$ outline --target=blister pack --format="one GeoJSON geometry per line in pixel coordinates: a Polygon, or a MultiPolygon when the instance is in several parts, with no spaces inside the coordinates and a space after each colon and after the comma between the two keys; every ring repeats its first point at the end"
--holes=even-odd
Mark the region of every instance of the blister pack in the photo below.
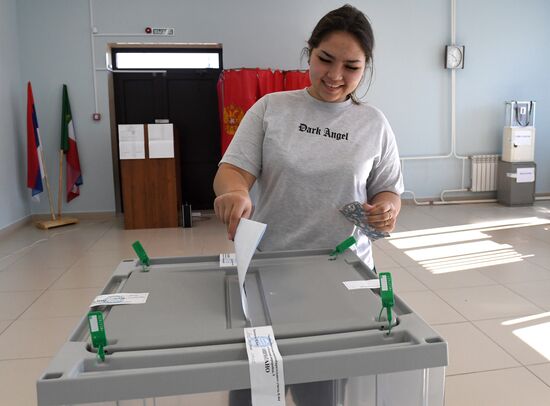
{"type": "Polygon", "coordinates": [[[389,233],[376,230],[367,223],[367,216],[360,202],[357,201],[347,204],[340,209],[340,211],[348,220],[354,224],[372,241],[382,238],[389,237],[389,233]]]}

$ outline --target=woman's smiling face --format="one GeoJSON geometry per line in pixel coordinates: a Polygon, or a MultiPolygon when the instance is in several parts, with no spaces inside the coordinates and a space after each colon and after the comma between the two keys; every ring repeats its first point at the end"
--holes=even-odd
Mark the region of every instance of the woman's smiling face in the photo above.
{"type": "Polygon", "coordinates": [[[315,98],[327,102],[343,102],[357,88],[363,76],[365,70],[366,60],[366,56],[357,39],[351,34],[341,31],[337,31],[330,34],[320,43],[318,47],[312,49],[309,62],[310,66],[310,72],[311,86],[308,90],[311,95],[315,98]]]}

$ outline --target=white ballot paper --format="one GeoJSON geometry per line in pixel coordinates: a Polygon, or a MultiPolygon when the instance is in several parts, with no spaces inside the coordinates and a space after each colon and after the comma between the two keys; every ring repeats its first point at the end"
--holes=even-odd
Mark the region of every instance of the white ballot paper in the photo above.
{"type": "Polygon", "coordinates": [[[173,124],[148,124],[148,131],[149,153],[149,158],[174,158],[174,143],[173,124]]]}
{"type": "Polygon", "coordinates": [[[285,387],[284,380],[283,361],[275,340],[273,330],[271,326],[263,326],[259,327],[245,328],[244,330],[251,382],[252,406],[285,406],[285,387]]]}
{"type": "Polygon", "coordinates": [[[238,276],[242,305],[244,314],[247,320],[249,320],[248,304],[246,296],[245,286],[244,286],[246,274],[253,255],[266,229],[266,224],[257,222],[243,218],[241,218],[235,234],[234,245],[236,253],[238,276]]]}
{"type": "Polygon", "coordinates": [[[142,304],[146,302],[148,297],[149,293],[118,293],[116,294],[98,295],[89,307],[102,306],[120,305],[129,304],[142,304]]]}
{"type": "Polygon", "coordinates": [[[380,287],[380,283],[379,279],[372,279],[368,280],[346,281],[342,282],[346,287],[348,290],[365,289],[379,289],[380,287]]]}
{"type": "Polygon", "coordinates": [[[145,159],[144,130],[143,124],[136,124],[134,125],[118,125],[119,135],[119,155],[121,160],[128,159],[145,159]]]}

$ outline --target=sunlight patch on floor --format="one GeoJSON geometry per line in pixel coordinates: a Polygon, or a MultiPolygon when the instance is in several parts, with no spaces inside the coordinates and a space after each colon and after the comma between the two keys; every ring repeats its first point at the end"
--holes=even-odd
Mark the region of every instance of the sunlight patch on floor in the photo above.
{"type": "Polygon", "coordinates": [[[516,319],[508,320],[504,322],[500,323],[504,326],[514,325],[536,320],[547,317],[550,317],[550,312],[544,312],[546,313],[541,313],[529,316],[521,317],[516,319]]]}
{"type": "Polygon", "coordinates": [[[504,321],[500,324],[505,327],[513,326],[508,331],[523,342],[548,360],[550,360],[550,312],[542,312],[544,313],[533,314],[528,316],[524,316],[504,321]],[[541,321],[537,323],[533,323],[533,322],[541,321]],[[521,326],[523,323],[524,327],[521,326]],[[529,325],[524,325],[528,323],[529,325]]]}
{"type": "Polygon", "coordinates": [[[537,217],[527,217],[525,218],[521,218],[501,220],[474,223],[455,226],[450,226],[427,229],[409,231],[392,233],[391,237],[387,239],[392,243],[397,240],[410,237],[414,237],[430,235],[440,235],[446,233],[470,230],[486,231],[508,229],[531,226],[550,224],[550,220],[537,217]]]}
{"type": "Polygon", "coordinates": [[[534,254],[522,254],[517,252],[511,244],[503,244],[490,240],[491,236],[488,232],[493,231],[550,224],[549,220],[536,217],[521,218],[493,221],[462,225],[395,233],[387,240],[395,247],[401,250],[412,259],[434,274],[439,274],[499,265],[523,261],[524,258],[531,257],[534,254]]]}
{"type": "Polygon", "coordinates": [[[515,335],[532,348],[547,359],[550,360],[550,322],[547,322],[515,330],[512,332],[515,335]]]}
{"type": "Polygon", "coordinates": [[[399,239],[391,242],[396,248],[403,249],[408,249],[424,247],[436,245],[455,243],[485,239],[492,237],[490,235],[483,233],[478,230],[473,230],[471,231],[459,231],[450,233],[436,234],[424,236],[399,239]]]}

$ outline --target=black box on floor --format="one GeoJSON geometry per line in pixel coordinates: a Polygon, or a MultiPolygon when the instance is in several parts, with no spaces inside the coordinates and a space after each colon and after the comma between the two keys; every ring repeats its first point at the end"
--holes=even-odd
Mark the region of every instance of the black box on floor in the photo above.
{"type": "Polygon", "coordinates": [[[186,203],[183,206],[183,227],[186,228],[192,227],[192,212],[191,205],[190,205],[186,203]]]}
{"type": "Polygon", "coordinates": [[[534,201],[535,191],[535,184],[536,166],[535,162],[506,162],[499,159],[498,168],[498,174],[497,197],[499,203],[509,206],[532,205],[534,201]]]}

